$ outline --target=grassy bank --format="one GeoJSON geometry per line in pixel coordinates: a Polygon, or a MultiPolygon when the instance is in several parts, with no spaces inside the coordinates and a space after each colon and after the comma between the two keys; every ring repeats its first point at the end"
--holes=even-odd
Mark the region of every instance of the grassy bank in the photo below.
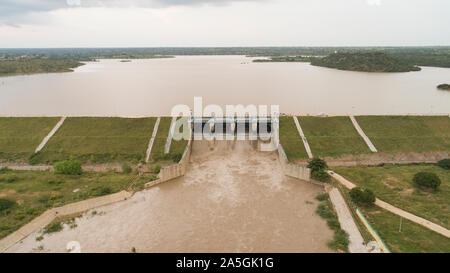
{"type": "Polygon", "coordinates": [[[400,232],[400,217],[378,207],[374,206],[372,207],[364,207],[360,208],[369,222],[377,231],[383,240],[388,246],[393,253],[448,253],[450,250],[450,239],[417,224],[403,218],[400,232]]]}
{"type": "Polygon", "coordinates": [[[450,151],[450,119],[446,116],[358,116],[356,118],[359,124],[366,134],[371,140],[379,152],[385,152],[389,153],[396,152],[421,152],[444,151],[450,151]]]}
{"type": "Polygon", "coordinates": [[[106,118],[92,117],[76,117],[67,119],[58,131],[50,140],[42,151],[32,159],[32,163],[50,163],[75,156],[84,162],[88,162],[96,163],[127,160],[132,161],[136,163],[145,158],[145,153],[155,124],[156,118],[122,118],[110,117],[106,118]]]}
{"type": "Polygon", "coordinates": [[[302,140],[295,125],[293,118],[290,117],[283,116],[279,118],[280,123],[279,126],[279,132],[280,142],[284,149],[289,160],[292,161],[303,159],[307,159],[308,157],[307,153],[302,140]]]}
{"type": "Polygon", "coordinates": [[[448,228],[450,227],[450,175],[449,171],[433,165],[417,165],[399,166],[387,165],[382,167],[366,167],[334,168],[333,170],[359,186],[370,189],[374,192],[377,197],[393,205],[431,221],[448,228]],[[442,181],[438,192],[432,192],[419,189],[413,184],[412,179],[415,173],[424,171],[436,173],[442,181]]]}
{"type": "Polygon", "coordinates": [[[15,117],[9,118],[0,118],[0,161],[21,161],[26,162],[46,135],[49,133],[59,120],[61,118],[49,118],[43,117],[37,118],[25,117],[27,118],[15,117]]]}
{"type": "MultiPolygon", "coordinates": [[[[80,176],[62,175],[57,175],[51,172],[43,171],[22,171],[0,170],[0,199],[7,199],[14,202],[14,206],[9,209],[0,211],[0,238],[5,237],[48,209],[99,196],[118,192],[127,188],[134,179],[136,175],[110,172],[111,173],[86,173],[80,176]]],[[[147,182],[155,178],[142,176],[136,182],[143,181],[147,182]]]]}
{"type": "Polygon", "coordinates": [[[169,133],[172,117],[162,117],[160,121],[159,127],[152,149],[151,158],[155,161],[166,161],[164,160],[173,161],[178,161],[174,158],[180,159],[187,145],[188,141],[183,139],[178,141],[173,139],[171,144],[169,154],[165,155],[165,147],[169,133]]]}
{"type": "Polygon", "coordinates": [[[370,153],[369,149],[360,135],[359,135],[348,117],[329,117],[325,118],[317,117],[298,117],[299,121],[305,135],[311,148],[313,155],[323,157],[327,156],[334,157],[338,157],[347,154],[357,154],[370,153]]]}

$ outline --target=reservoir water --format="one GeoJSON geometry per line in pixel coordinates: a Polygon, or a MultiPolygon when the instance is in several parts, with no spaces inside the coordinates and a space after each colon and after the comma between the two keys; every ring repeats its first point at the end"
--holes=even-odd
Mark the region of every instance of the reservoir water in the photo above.
{"type": "Polygon", "coordinates": [[[355,114],[450,114],[450,92],[435,89],[438,84],[450,82],[450,69],[444,68],[423,67],[421,72],[395,73],[370,73],[342,71],[312,66],[308,63],[253,63],[251,58],[243,56],[177,56],[176,58],[137,60],[130,62],[120,62],[120,60],[101,60],[97,62],[90,62],[71,73],[59,73],[4,77],[0,77],[0,116],[58,116],[62,115],[77,116],[93,115],[98,116],[145,116],[168,115],[174,105],[181,104],[193,106],[194,96],[201,96],[204,104],[279,105],[281,113],[298,114],[317,114],[321,112],[334,115],[355,114]]]}

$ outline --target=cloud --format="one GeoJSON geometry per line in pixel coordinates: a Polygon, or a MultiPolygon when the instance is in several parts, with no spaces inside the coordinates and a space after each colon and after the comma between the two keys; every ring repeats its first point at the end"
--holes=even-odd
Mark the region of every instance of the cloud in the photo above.
{"type": "Polygon", "coordinates": [[[371,6],[380,6],[381,4],[381,0],[367,0],[367,4],[371,6]]]}
{"type": "Polygon", "coordinates": [[[11,17],[18,14],[22,14],[32,12],[42,12],[65,8],[88,7],[164,7],[178,5],[186,6],[206,4],[221,5],[233,2],[250,2],[265,1],[263,0],[0,0],[0,16],[5,17],[11,17]]]}
{"type": "Polygon", "coordinates": [[[83,8],[103,7],[120,8],[132,7],[151,8],[161,8],[173,6],[192,6],[208,4],[211,5],[225,5],[234,2],[264,2],[268,0],[0,0],[0,25],[3,24],[14,26],[18,24],[25,23],[33,24],[42,22],[49,19],[42,13],[60,9],[83,8]]]}

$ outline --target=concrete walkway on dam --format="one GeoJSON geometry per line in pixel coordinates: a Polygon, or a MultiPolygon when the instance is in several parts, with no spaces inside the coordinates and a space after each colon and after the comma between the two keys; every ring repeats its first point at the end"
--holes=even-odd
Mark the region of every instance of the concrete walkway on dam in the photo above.
{"type": "Polygon", "coordinates": [[[314,198],[324,190],[320,187],[303,181],[287,177],[282,173],[277,154],[273,152],[265,153],[254,150],[248,142],[232,142],[218,141],[212,151],[206,142],[194,141],[191,159],[186,176],[163,183],[136,194],[128,200],[98,208],[95,217],[89,211],[81,218],[76,219],[77,228],[71,229],[67,226],[60,232],[44,236],[43,240],[39,242],[35,239],[42,234],[37,232],[10,248],[7,252],[66,252],[67,243],[74,241],[79,242],[82,252],[129,252],[133,247],[139,252],[298,252],[333,252],[327,246],[327,242],[333,238],[333,232],[322,218],[315,213],[319,202],[314,198]]]}

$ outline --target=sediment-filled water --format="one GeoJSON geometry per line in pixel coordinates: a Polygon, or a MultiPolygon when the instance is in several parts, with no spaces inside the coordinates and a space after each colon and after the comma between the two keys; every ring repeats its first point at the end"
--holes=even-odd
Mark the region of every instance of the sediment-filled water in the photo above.
{"type": "Polygon", "coordinates": [[[372,73],[343,71],[313,66],[307,63],[252,63],[252,58],[241,56],[179,56],[167,59],[134,60],[130,62],[120,62],[120,60],[102,60],[79,67],[72,73],[62,73],[4,77],[0,77],[0,116],[23,116],[58,115],[81,116],[85,115],[104,116],[154,116],[170,114],[172,107],[178,104],[185,104],[192,107],[194,96],[202,96],[204,105],[211,104],[225,105],[232,104],[279,105],[281,113],[298,114],[314,114],[323,113],[340,115],[349,114],[448,114],[450,107],[450,92],[437,90],[436,85],[450,82],[450,69],[444,68],[423,67],[421,72],[393,73],[372,73]]]}

